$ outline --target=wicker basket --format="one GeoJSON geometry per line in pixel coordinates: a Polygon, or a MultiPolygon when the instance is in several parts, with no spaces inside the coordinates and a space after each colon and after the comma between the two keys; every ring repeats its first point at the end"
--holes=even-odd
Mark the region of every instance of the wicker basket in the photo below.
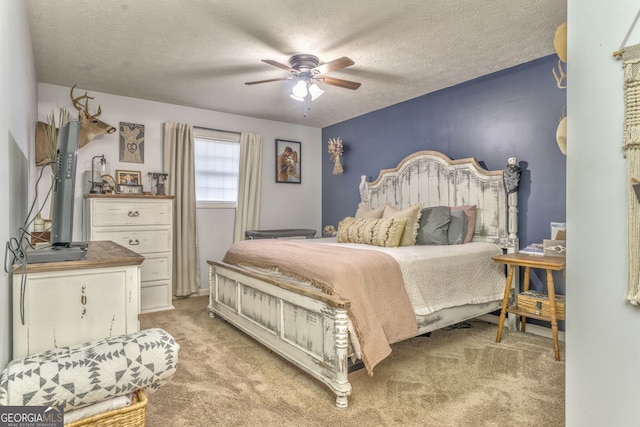
{"type": "Polygon", "coordinates": [[[125,407],[116,409],[91,416],[65,425],[67,427],[93,426],[98,427],[144,427],[146,424],[146,408],[148,401],[145,391],[141,389],[137,391],[138,398],[138,402],[125,407]]]}
{"type": "MultiPolygon", "coordinates": [[[[534,314],[539,316],[550,317],[551,313],[548,294],[534,291],[521,292],[517,297],[517,306],[518,310],[534,314]]],[[[562,295],[556,295],[556,316],[558,320],[564,320],[565,316],[565,297],[562,295]]]]}

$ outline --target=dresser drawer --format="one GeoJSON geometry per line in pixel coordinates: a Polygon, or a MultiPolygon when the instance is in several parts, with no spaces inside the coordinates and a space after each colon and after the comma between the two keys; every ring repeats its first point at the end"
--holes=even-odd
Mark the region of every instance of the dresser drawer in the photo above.
{"type": "Polygon", "coordinates": [[[149,228],[149,229],[133,231],[102,230],[96,229],[93,233],[92,240],[110,240],[116,243],[139,254],[165,252],[171,251],[171,232],[166,228],[149,228]]]}
{"type": "Polygon", "coordinates": [[[93,227],[108,226],[135,225],[146,225],[171,224],[171,203],[167,201],[144,201],[140,200],[130,201],[115,201],[111,200],[107,202],[98,200],[93,200],[93,210],[91,211],[93,227]]]}
{"type": "Polygon", "coordinates": [[[171,290],[169,282],[159,282],[151,284],[143,284],[140,291],[141,293],[141,313],[156,311],[161,310],[172,309],[173,307],[171,303],[171,290]]]}
{"type": "Polygon", "coordinates": [[[165,280],[171,278],[171,272],[170,254],[160,255],[161,256],[149,255],[145,256],[145,259],[141,266],[141,281],[148,281],[165,280]]]}

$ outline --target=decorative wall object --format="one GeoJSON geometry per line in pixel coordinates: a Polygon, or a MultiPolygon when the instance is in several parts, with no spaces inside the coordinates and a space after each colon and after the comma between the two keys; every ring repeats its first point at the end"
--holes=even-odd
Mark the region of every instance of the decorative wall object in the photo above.
{"type": "Polygon", "coordinates": [[[276,139],[276,183],[301,183],[301,143],[299,142],[276,139]]]}
{"type": "Polygon", "coordinates": [[[341,175],[345,172],[341,163],[341,157],[343,154],[343,144],[341,138],[333,138],[328,140],[328,150],[331,159],[334,163],[333,174],[336,175],[341,175]]]}
{"type": "Polygon", "coordinates": [[[120,162],[137,163],[144,163],[144,125],[124,122],[120,122],[120,162]]]}
{"type": "Polygon", "coordinates": [[[637,106],[637,100],[640,95],[640,44],[623,48],[614,54],[622,55],[624,76],[624,95],[625,107],[623,133],[623,151],[627,161],[627,193],[628,233],[627,237],[628,247],[628,292],[626,298],[632,305],[640,305],[640,204],[637,200],[633,186],[634,179],[640,176],[640,112],[637,106]]]}
{"type": "MultiPolygon", "coordinates": [[[[89,111],[89,99],[95,99],[86,93],[75,98],[73,92],[76,86],[71,87],[70,98],[74,106],[78,111],[78,118],[80,125],[79,148],[82,148],[97,136],[114,133],[117,129],[103,122],[97,118],[101,113],[101,106],[93,115],[89,111]],[[80,103],[84,99],[84,104],[80,103]]],[[[36,145],[35,155],[36,166],[42,166],[55,161],[57,142],[57,135],[58,129],[64,126],[70,119],[69,112],[64,108],[59,110],[60,120],[57,127],[53,118],[54,114],[53,112],[47,123],[41,122],[37,122],[36,127],[35,146],[36,145]]]]}
{"type": "Polygon", "coordinates": [[[563,89],[567,87],[565,82],[568,75],[564,72],[562,64],[567,62],[567,23],[565,22],[558,27],[554,35],[554,41],[553,39],[554,48],[559,58],[558,65],[558,72],[557,74],[554,68],[552,71],[556,80],[558,88],[563,89]]]}
{"type": "MultiPolygon", "coordinates": [[[[567,75],[563,68],[563,63],[566,64],[567,60],[567,23],[565,22],[556,29],[553,40],[554,48],[559,59],[558,62],[558,73],[554,68],[552,71],[557,83],[558,89],[566,89],[566,82],[567,75]]],[[[556,132],[556,139],[559,149],[565,156],[567,151],[566,128],[566,115],[563,106],[563,111],[556,132]]]]}

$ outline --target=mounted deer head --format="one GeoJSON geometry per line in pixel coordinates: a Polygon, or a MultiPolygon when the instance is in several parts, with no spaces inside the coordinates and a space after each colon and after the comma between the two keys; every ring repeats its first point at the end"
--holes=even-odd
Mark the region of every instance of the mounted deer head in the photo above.
{"type": "MultiPolygon", "coordinates": [[[[76,86],[75,84],[71,89],[70,93],[70,97],[74,107],[79,111],[78,119],[80,123],[79,149],[86,145],[97,136],[101,135],[114,133],[117,129],[96,118],[101,114],[101,106],[99,106],[97,112],[93,115],[89,112],[88,101],[95,98],[88,96],[87,92],[83,95],[74,98],[73,92],[76,86]],[[81,100],[85,101],[83,106],[81,100]]],[[[36,127],[36,166],[42,166],[56,160],[51,158],[47,145],[46,134],[50,125],[39,121],[36,127]]]]}
{"type": "Polygon", "coordinates": [[[110,134],[116,131],[117,129],[101,121],[97,118],[101,113],[101,108],[100,104],[97,111],[94,115],[90,115],[88,105],[89,99],[95,99],[92,97],[88,96],[86,90],[84,95],[74,98],[73,94],[76,84],[71,88],[70,97],[74,106],[79,111],[80,131],[79,149],[87,144],[97,136],[105,134],[110,134]],[[83,106],[80,102],[81,98],[85,100],[85,104],[83,106]]]}

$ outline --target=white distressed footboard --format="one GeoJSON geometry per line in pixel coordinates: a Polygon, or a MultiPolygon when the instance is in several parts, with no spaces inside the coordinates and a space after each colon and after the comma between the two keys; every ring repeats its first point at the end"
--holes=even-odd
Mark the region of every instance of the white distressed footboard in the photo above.
{"type": "Polygon", "coordinates": [[[224,263],[209,261],[210,300],[208,308],[212,317],[218,315],[325,384],[336,394],[336,407],[346,408],[348,404],[347,396],[351,393],[351,385],[348,380],[348,324],[347,311],[350,305],[349,301],[331,296],[316,290],[298,287],[266,277],[240,270],[224,263]]]}

